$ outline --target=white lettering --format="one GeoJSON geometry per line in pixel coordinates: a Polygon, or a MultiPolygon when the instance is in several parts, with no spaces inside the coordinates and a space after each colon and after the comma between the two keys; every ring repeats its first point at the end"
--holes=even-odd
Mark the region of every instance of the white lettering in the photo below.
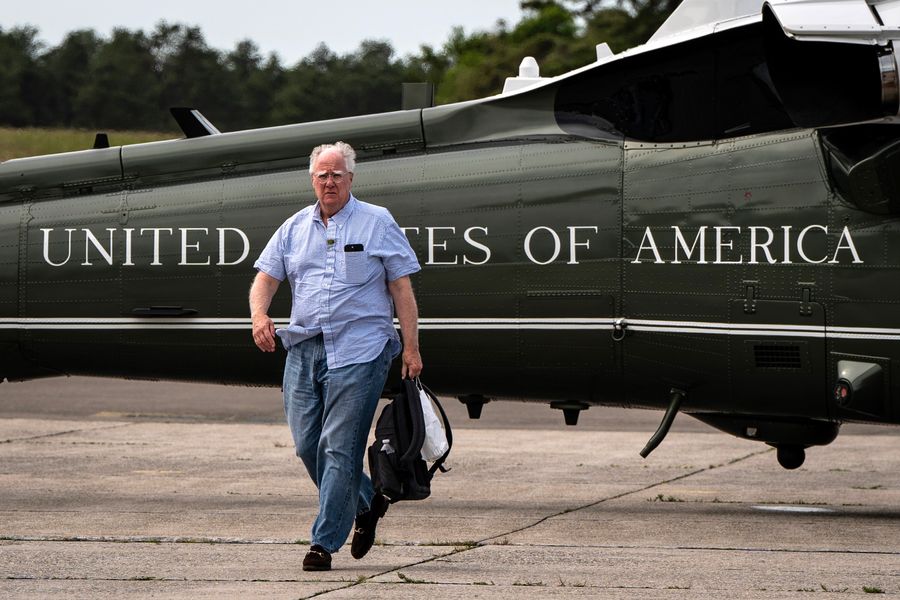
{"type": "Polygon", "coordinates": [[[570,258],[567,264],[579,264],[576,258],[576,246],[582,246],[588,249],[590,248],[590,241],[578,242],[576,240],[576,233],[578,229],[593,230],[594,234],[598,233],[598,227],[594,226],[568,226],[569,234],[569,238],[570,258]]]}
{"type": "Polygon", "coordinates": [[[454,255],[453,261],[435,261],[434,251],[436,247],[447,251],[447,240],[439,243],[435,242],[434,232],[437,230],[446,230],[455,235],[456,227],[426,227],[428,234],[428,258],[427,265],[454,265],[458,263],[458,257],[454,255]]]}
{"type": "Polygon", "coordinates": [[[659,264],[664,263],[660,255],[651,231],[649,227],[646,227],[643,237],[638,250],[636,258],[632,262],[632,264],[641,264],[641,252],[645,250],[651,250],[655,258],[654,263],[659,264]]]}
{"type": "Polygon", "coordinates": [[[559,255],[561,247],[561,242],[559,237],[555,231],[548,227],[544,226],[539,226],[529,231],[526,235],[524,242],[524,251],[531,262],[540,265],[547,265],[554,261],[559,255]],[[531,241],[535,233],[540,230],[548,231],[553,239],[554,245],[554,250],[552,256],[547,260],[542,262],[536,259],[533,255],[531,247],[531,241]]]}
{"type": "Polygon", "coordinates": [[[790,252],[791,245],[790,244],[792,226],[781,226],[784,234],[783,243],[783,251],[782,264],[792,264],[790,252]]]}
{"type": "Polygon", "coordinates": [[[768,246],[774,241],[774,233],[772,229],[762,226],[749,226],[750,234],[750,264],[758,264],[757,257],[757,249],[760,248],[765,255],[768,263],[773,264],[778,261],[772,257],[768,246]],[[761,243],[757,241],[757,230],[762,230],[767,233],[767,237],[766,241],[761,243]]]}
{"type": "Polygon", "coordinates": [[[188,232],[195,231],[201,231],[208,235],[208,228],[180,228],[181,236],[181,261],[177,264],[180,266],[185,266],[189,265],[194,266],[207,266],[211,264],[208,254],[205,262],[187,262],[187,251],[189,248],[199,252],[200,246],[199,242],[188,244],[188,232]]]}
{"type": "Polygon", "coordinates": [[[482,251],[485,255],[483,260],[479,261],[470,260],[464,253],[463,258],[463,264],[482,265],[488,262],[491,257],[491,251],[489,247],[472,239],[471,234],[474,230],[481,230],[486,236],[488,233],[488,227],[470,227],[464,231],[464,240],[470,245],[482,251]]]}
{"type": "Polygon", "coordinates": [[[803,229],[798,236],[797,239],[796,245],[798,253],[805,262],[816,264],[825,262],[827,259],[827,255],[820,260],[811,260],[806,254],[803,245],[806,234],[813,229],[818,229],[822,231],[827,235],[828,231],[826,227],[819,225],[810,225],[803,229]]]}
{"type": "Polygon", "coordinates": [[[734,226],[717,226],[713,228],[716,230],[716,259],[714,264],[740,264],[744,261],[742,255],[736,260],[723,260],[723,249],[733,250],[733,240],[723,240],[723,232],[726,230],[735,230],[739,235],[742,227],[734,226]]]}
{"type": "Polygon", "coordinates": [[[101,245],[99,241],[89,229],[81,229],[85,234],[85,259],[82,265],[87,266],[92,265],[89,258],[89,254],[90,244],[92,244],[102,256],[105,261],[112,267],[113,261],[113,256],[114,228],[107,228],[109,235],[109,249],[108,251],[101,245]]]}
{"type": "Polygon", "coordinates": [[[698,231],[690,248],[688,248],[687,243],[678,226],[671,226],[675,233],[675,240],[674,259],[671,264],[680,264],[679,255],[679,245],[685,254],[685,259],[689,260],[699,242],[699,259],[696,264],[707,264],[705,257],[705,235],[707,226],[701,226],[698,231]]]}
{"type": "Polygon", "coordinates": [[[249,254],[250,244],[246,235],[241,229],[225,227],[226,228],[217,228],[218,232],[219,246],[219,260],[216,264],[220,266],[229,266],[238,264],[244,261],[249,254]],[[234,261],[229,262],[225,260],[226,253],[225,246],[225,235],[226,231],[237,233],[241,239],[243,244],[241,256],[234,261]]]}
{"type": "MultiPolygon", "coordinates": [[[[842,228],[832,255],[814,259],[809,256],[810,252],[828,252],[829,230],[825,225],[814,224],[798,229],[798,236],[793,236],[793,226],[780,226],[783,240],[776,240],[776,226],[749,225],[739,226],[696,226],[695,234],[685,234],[678,225],[668,227],[665,232],[671,231],[673,246],[657,244],[652,227],[645,227],[632,263],[681,264],[694,261],[698,264],[793,264],[792,254],[796,252],[801,263],[818,264],[864,264],[849,227],[842,228]],[[715,261],[707,258],[707,241],[715,244],[715,261]],[[826,236],[809,243],[809,234],[816,229],[826,236]],[[710,228],[715,228],[715,240],[706,240],[710,228]],[[749,248],[748,261],[744,260],[742,248],[749,248]]],[[[72,233],[84,234],[84,253],[82,266],[107,265],[135,266],[134,245],[135,232],[142,236],[150,232],[153,248],[151,266],[163,266],[163,249],[174,263],[176,240],[169,242],[161,237],[167,233],[172,239],[176,228],[180,233],[180,266],[232,266],[244,262],[250,254],[250,239],[240,228],[218,227],[218,261],[214,263],[210,227],[107,228],[103,239],[89,228],[64,228],[67,235],[65,257],[59,249],[56,257],[51,257],[51,242],[56,228],[41,228],[43,261],[53,267],[61,267],[72,261],[73,243],[82,243],[72,233]],[[123,235],[124,239],[116,253],[116,235],[123,235]]],[[[427,265],[486,265],[494,258],[488,226],[401,227],[408,238],[427,230],[427,265]],[[462,231],[462,249],[456,247],[458,229],[462,231]]],[[[526,232],[523,243],[524,254],[531,263],[541,266],[565,260],[567,265],[579,265],[590,253],[593,243],[601,239],[599,226],[570,226],[565,234],[548,226],[537,226],[526,232]],[[562,258],[562,235],[567,235],[568,257],[562,258]]]]}
{"type": "MultiPolygon", "coordinates": [[[[92,252],[98,253],[103,262],[111,266],[119,259],[121,266],[135,266],[134,257],[134,228],[121,228],[124,235],[123,256],[117,257],[115,250],[118,228],[106,228],[108,235],[108,243],[104,244],[90,228],[66,228],[67,238],[67,253],[64,260],[57,262],[50,258],[51,237],[55,228],[45,228],[41,230],[43,237],[43,258],[46,264],[55,267],[60,267],[68,263],[72,257],[73,233],[80,230],[84,235],[84,258],[81,266],[92,266],[97,264],[91,257],[92,252]]],[[[217,265],[228,266],[239,264],[246,259],[250,251],[250,242],[246,234],[238,228],[217,228],[219,241],[219,253],[217,265]],[[226,260],[227,237],[236,234],[240,239],[241,244],[239,256],[234,260],[226,260]]],[[[181,259],[177,266],[208,266],[212,264],[211,253],[205,252],[205,260],[188,260],[188,251],[197,252],[204,256],[202,248],[204,244],[202,239],[190,239],[194,233],[201,232],[208,236],[210,228],[189,227],[179,228],[181,240],[181,259]]],[[[174,228],[144,228],[139,230],[139,236],[152,231],[153,241],[153,258],[150,266],[162,266],[161,249],[161,234],[165,232],[171,236],[174,232],[174,228]]],[[[236,248],[232,248],[230,253],[234,256],[236,248]]],[[[483,245],[473,242],[476,247],[483,245]]]]}
{"type": "Polygon", "coordinates": [[[50,232],[54,230],[52,228],[42,229],[43,235],[43,256],[46,263],[54,267],[59,267],[65,265],[71,257],[72,243],[72,233],[76,230],[69,228],[65,229],[68,235],[68,251],[65,260],[59,263],[55,263],[49,259],[49,240],[50,232]]]}
{"type": "Polygon", "coordinates": [[[125,243],[125,260],[121,266],[134,266],[134,263],[132,261],[132,232],[135,230],[132,228],[124,228],[123,230],[126,236],[125,243]]]}
{"type": "Polygon", "coordinates": [[[145,231],[153,231],[153,262],[150,262],[151,266],[161,266],[162,264],[159,259],[159,252],[160,232],[167,231],[170,235],[174,232],[172,228],[143,228],[139,231],[142,236],[145,231]]]}
{"type": "Polygon", "coordinates": [[[829,262],[830,264],[839,263],[838,258],[838,253],[842,250],[849,250],[853,258],[853,264],[859,264],[864,262],[860,258],[848,228],[845,226],[842,231],[841,236],[838,242],[833,258],[829,262]]]}

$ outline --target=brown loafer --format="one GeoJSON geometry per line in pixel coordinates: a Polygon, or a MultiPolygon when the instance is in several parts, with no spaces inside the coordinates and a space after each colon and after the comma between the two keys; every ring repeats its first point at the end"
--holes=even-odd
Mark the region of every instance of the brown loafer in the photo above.
{"type": "Polygon", "coordinates": [[[319,545],[312,545],[309,551],[306,555],[303,561],[302,566],[303,571],[327,571],[331,569],[331,565],[332,559],[331,554],[319,545]]]}
{"type": "Polygon", "coordinates": [[[355,559],[360,559],[364,557],[374,544],[376,528],[378,520],[385,514],[389,504],[388,500],[381,494],[376,493],[373,499],[369,510],[357,516],[356,521],[356,526],[351,543],[351,556],[355,559]]]}

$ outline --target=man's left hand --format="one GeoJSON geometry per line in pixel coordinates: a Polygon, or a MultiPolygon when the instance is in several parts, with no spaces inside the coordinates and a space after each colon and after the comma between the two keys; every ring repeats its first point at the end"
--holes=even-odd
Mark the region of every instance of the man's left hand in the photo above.
{"type": "Polygon", "coordinates": [[[416,349],[409,349],[405,348],[402,355],[402,365],[401,372],[402,378],[414,378],[419,376],[423,369],[423,363],[419,351],[416,349]]]}

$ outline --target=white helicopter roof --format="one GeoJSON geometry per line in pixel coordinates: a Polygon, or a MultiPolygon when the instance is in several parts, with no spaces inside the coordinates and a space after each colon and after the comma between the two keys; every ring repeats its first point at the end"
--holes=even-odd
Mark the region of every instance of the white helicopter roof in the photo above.
{"type": "Polygon", "coordinates": [[[684,0],[648,41],[651,43],[667,37],[676,36],[703,27],[707,27],[724,22],[760,16],[764,0],[684,0]]]}
{"type": "Polygon", "coordinates": [[[884,45],[900,36],[900,0],[684,0],[650,39],[647,45],[672,43],[755,21],[760,19],[763,5],[768,4],[787,35],[797,39],[852,43],[884,45]]]}
{"type": "Polygon", "coordinates": [[[801,40],[846,43],[886,45],[900,38],[900,0],[684,0],[646,43],[614,55],[604,43],[598,46],[596,62],[555,77],[540,77],[536,63],[529,56],[530,64],[520,66],[520,76],[507,78],[502,95],[515,94],[531,90],[627,56],[654,50],[729,29],[761,21],[764,4],[768,5],[787,37],[801,40]]]}

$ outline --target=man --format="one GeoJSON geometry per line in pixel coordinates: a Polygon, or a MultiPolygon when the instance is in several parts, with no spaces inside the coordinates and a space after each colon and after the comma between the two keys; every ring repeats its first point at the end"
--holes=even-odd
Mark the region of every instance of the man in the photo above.
{"type": "Polygon", "coordinates": [[[274,234],[254,266],[259,270],[249,293],[254,343],[264,352],[275,352],[277,335],[288,353],[285,365],[283,387],[285,412],[298,454],[319,491],[319,511],[312,528],[311,547],[303,562],[303,570],[330,570],[332,554],[343,545],[356,518],[356,528],[351,545],[351,555],[358,559],[365,555],[374,543],[376,523],[387,509],[387,499],[374,492],[370,478],[362,472],[367,437],[391,361],[400,353],[401,345],[392,321],[395,308],[403,336],[401,376],[417,377],[423,369],[418,346],[417,308],[409,276],[421,269],[403,232],[386,209],[357,200],[351,193],[356,153],[347,143],[339,142],[316,147],[310,157],[310,174],[317,201],[289,218],[274,234]],[[267,311],[280,282],[288,278],[292,295],[290,326],[276,331],[267,311]]]}

